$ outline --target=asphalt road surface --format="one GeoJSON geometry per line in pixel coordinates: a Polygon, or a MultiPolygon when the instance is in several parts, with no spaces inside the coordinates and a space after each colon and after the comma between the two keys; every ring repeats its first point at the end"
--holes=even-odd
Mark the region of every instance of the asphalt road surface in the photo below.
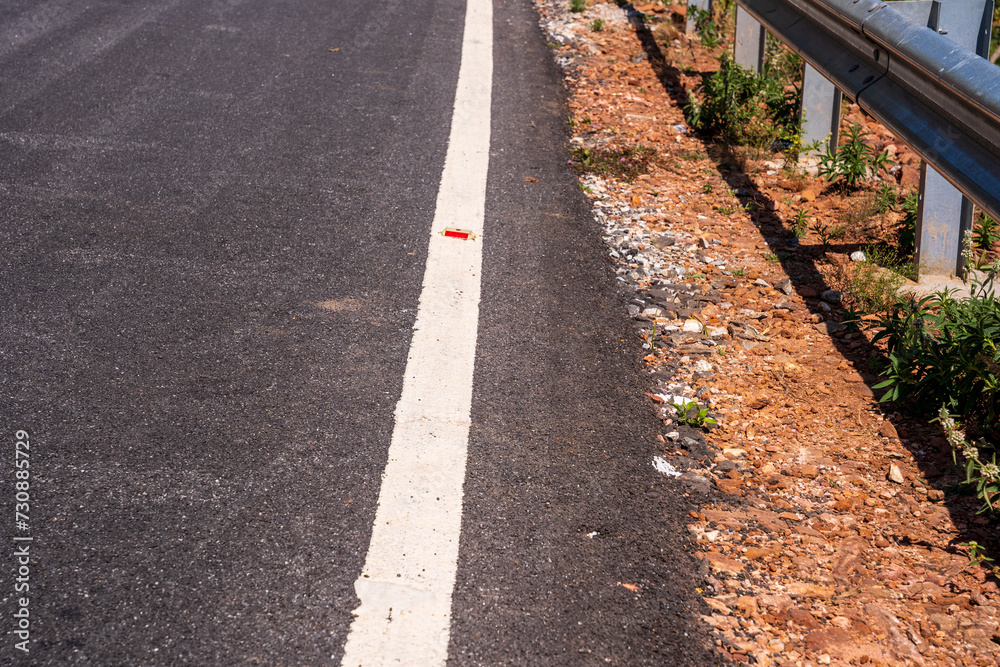
{"type": "MultiPolygon", "coordinates": [[[[354,583],[363,576],[421,299],[463,57],[465,0],[387,0],[382,3],[306,0],[7,0],[0,4],[0,541],[0,663],[52,665],[339,665],[359,601],[354,583]]],[[[684,499],[651,466],[658,423],[644,403],[634,336],[595,224],[566,164],[564,92],[528,0],[494,0],[492,7],[492,99],[483,234],[475,240],[483,261],[459,543],[446,644],[451,665],[714,665],[706,631],[697,625],[696,575],[684,536],[684,499]]]]}

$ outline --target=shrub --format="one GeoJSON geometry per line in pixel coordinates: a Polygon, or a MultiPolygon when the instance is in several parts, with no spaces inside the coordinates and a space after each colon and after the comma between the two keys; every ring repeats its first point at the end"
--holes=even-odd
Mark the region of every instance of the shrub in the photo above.
{"type": "Polygon", "coordinates": [[[728,144],[767,148],[777,139],[790,139],[798,134],[797,118],[800,101],[799,89],[789,90],[774,77],[767,74],[760,76],[736,64],[728,54],[720,56],[720,67],[715,73],[704,75],[699,88],[703,102],[691,99],[686,110],[689,123],[701,131],[719,137],[728,144]]]}
{"type": "Polygon", "coordinates": [[[855,188],[863,182],[874,177],[891,162],[887,151],[877,153],[873,147],[867,144],[864,140],[869,134],[858,123],[854,123],[838,147],[835,148],[828,144],[825,154],[820,158],[819,172],[829,183],[841,177],[848,188],[855,188]]]}
{"type": "Polygon", "coordinates": [[[983,250],[989,250],[1000,238],[1000,225],[987,214],[982,213],[974,225],[974,230],[976,237],[976,247],[983,250]]]}
{"type": "Polygon", "coordinates": [[[875,387],[888,389],[882,400],[899,401],[910,398],[921,404],[943,405],[974,429],[988,434],[995,433],[1000,425],[1000,303],[995,290],[1000,264],[998,260],[981,279],[973,278],[970,296],[956,299],[948,289],[918,300],[897,297],[876,323],[874,341],[885,340],[888,356],[883,375],[886,379],[875,387]]]}

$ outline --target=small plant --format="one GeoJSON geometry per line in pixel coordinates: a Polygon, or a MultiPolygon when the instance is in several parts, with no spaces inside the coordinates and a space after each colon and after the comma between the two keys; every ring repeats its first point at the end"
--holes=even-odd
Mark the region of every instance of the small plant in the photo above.
{"type": "Polygon", "coordinates": [[[657,335],[657,331],[658,327],[657,322],[654,320],[652,329],[648,336],[647,343],[643,346],[648,348],[651,353],[655,353],[655,339],[657,335]]]}
{"type": "Polygon", "coordinates": [[[887,183],[882,183],[874,194],[872,204],[873,212],[877,215],[883,215],[895,209],[898,196],[897,190],[887,183]]]}
{"type": "Polygon", "coordinates": [[[654,149],[638,145],[619,148],[594,148],[574,147],[571,151],[572,158],[569,162],[583,172],[601,175],[614,176],[627,181],[634,181],[639,175],[647,172],[656,153],[654,149]]]}
{"type": "Polygon", "coordinates": [[[987,214],[982,213],[979,219],[974,225],[974,231],[976,238],[975,247],[984,250],[990,250],[995,243],[1000,239],[1000,225],[987,214]]]}
{"type": "Polygon", "coordinates": [[[702,187],[702,192],[707,194],[713,192],[714,188],[714,185],[710,183],[705,183],[702,187]]]}
{"type": "Polygon", "coordinates": [[[742,277],[746,276],[747,273],[745,268],[744,267],[740,267],[732,271],[732,275],[742,277]]]}
{"type": "Polygon", "coordinates": [[[854,322],[860,323],[860,315],[885,312],[895,300],[898,292],[907,278],[912,279],[916,277],[916,270],[911,264],[901,257],[891,248],[884,246],[867,246],[864,250],[865,259],[861,263],[847,265],[844,277],[838,280],[838,286],[851,306],[850,319],[854,322]]]}
{"type": "Polygon", "coordinates": [[[769,262],[774,263],[778,263],[779,259],[777,255],[773,253],[764,253],[764,259],[769,262]]]}
{"type": "Polygon", "coordinates": [[[854,308],[856,307],[849,305],[843,309],[843,319],[842,321],[847,327],[848,332],[855,333],[860,331],[863,323],[863,317],[865,314],[864,310],[854,308]]]}
{"type": "MultiPolygon", "coordinates": [[[[987,556],[984,547],[975,541],[970,541],[958,545],[969,549],[969,553],[970,561],[966,567],[975,565],[979,566],[985,563],[993,562],[994,559],[987,556]]],[[[998,570],[997,566],[993,566],[994,573],[998,570]]]]}
{"type": "Polygon", "coordinates": [[[592,31],[597,32],[602,32],[606,22],[602,19],[595,19],[591,24],[592,31]]]}
{"type": "MultiPolygon", "coordinates": [[[[966,484],[974,486],[977,497],[984,503],[978,513],[989,512],[994,513],[1000,510],[1000,469],[994,452],[990,461],[984,463],[982,451],[989,446],[984,439],[970,444],[964,431],[955,419],[955,415],[951,415],[946,406],[942,405],[937,417],[932,421],[938,421],[945,433],[952,450],[953,458],[957,463],[958,454],[961,453],[966,462],[966,484]]],[[[970,563],[976,562],[974,552],[972,552],[973,559],[970,563]]]]}
{"type": "Polygon", "coordinates": [[[877,152],[863,140],[870,134],[855,122],[837,148],[828,144],[826,152],[820,157],[819,172],[829,183],[841,177],[848,188],[856,188],[863,182],[875,176],[891,162],[887,151],[877,152]]]}
{"type": "Polygon", "coordinates": [[[715,207],[716,211],[724,215],[729,215],[734,214],[736,210],[734,207],[726,205],[722,205],[715,207]]]}
{"type": "Polygon", "coordinates": [[[793,233],[796,238],[803,238],[807,233],[810,214],[809,209],[799,209],[796,213],[793,223],[793,233]]]}
{"type": "Polygon", "coordinates": [[[578,13],[583,13],[586,9],[586,0],[570,0],[570,8],[571,12],[578,13]]]}
{"type": "Polygon", "coordinates": [[[690,12],[695,24],[695,30],[703,46],[707,48],[712,49],[719,45],[720,41],[720,31],[711,11],[696,7],[690,7],[688,11],[690,12]]]}
{"type": "Polygon", "coordinates": [[[700,428],[710,424],[718,424],[715,419],[707,416],[709,412],[708,408],[699,408],[697,401],[685,401],[678,403],[672,403],[672,407],[674,407],[678,414],[677,420],[679,424],[700,428]]]}
{"type": "Polygon", "coordinates": [[[822,251],[825,255],[830,251],[831,247],[830,243],[831,237],[830,229],[828,225],[821,222],[817,221],[809,228],[819,236],[822,247],[822,251]]]}

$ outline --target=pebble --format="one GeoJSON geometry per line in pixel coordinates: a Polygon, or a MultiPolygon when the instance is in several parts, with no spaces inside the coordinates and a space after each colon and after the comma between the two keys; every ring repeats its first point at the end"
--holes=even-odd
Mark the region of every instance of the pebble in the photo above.
{"type": "Polygon", "coordinates": [[[819,297],[825,302],[833,304],[839,304],[842,300],[842,296],[841,292],[832,289],[828,289],[823,291],[819,297]]]}

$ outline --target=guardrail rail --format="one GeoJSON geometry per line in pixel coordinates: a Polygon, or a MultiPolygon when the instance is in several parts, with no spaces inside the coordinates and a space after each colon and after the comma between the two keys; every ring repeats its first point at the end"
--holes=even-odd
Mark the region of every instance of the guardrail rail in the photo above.
{"type": "MultiPolygon", "coordinates": [[[[961,238],[972,225],[972,201],[992,216],[1000,220],[1000,68],[987,59],[994,0],[905,0],[887,3],[880,0],[738,0],[735,58],[741,65],[761,71],[765,28],[808,62],[803,84],[804,142],[811,140],[810,134],[836,142],[841,91],[923,158],[917,237],[916,263],[924,273],[959,275],[962,269],[961,238]]],[[[688,5],[710,8],[710,0],[692,0],[688,5]]]]}

